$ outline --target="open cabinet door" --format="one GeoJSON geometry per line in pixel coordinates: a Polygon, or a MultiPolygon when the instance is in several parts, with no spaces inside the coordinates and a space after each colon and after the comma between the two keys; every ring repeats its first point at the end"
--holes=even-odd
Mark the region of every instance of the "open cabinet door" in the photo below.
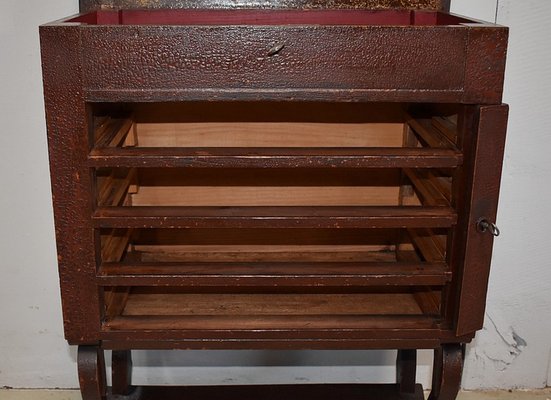
{"type": "Polygon", "coordinates": [[[483,327],[485,304],[494,236],[488,227],[481,226],[481,222],[495,223],[496,218],[508,113],[508,105],[478,107],[468,106],[459,125],[461,142],[460,147],[464,154],[464,163],[461,173],[462,177],[454,189],[458,203],[456,207],[460,218],[453,241],[452,256],[452,269],[455,277],[449,305],[456,304],[453,312],[448,308],[449,315],[455,323],[457,336],[468,335],[483,327]]]}

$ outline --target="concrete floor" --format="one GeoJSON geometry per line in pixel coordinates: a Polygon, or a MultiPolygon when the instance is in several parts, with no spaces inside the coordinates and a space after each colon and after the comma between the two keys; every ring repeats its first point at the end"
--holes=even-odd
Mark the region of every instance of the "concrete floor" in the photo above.
{"type": "MultiPolygon", "coordinates": [[[[0,400],[81,400],[80,393],[75,390],[14,390],[0,389],[0,400]]],[[[463,392],[458,396],[458,400],[551,400],[551,389],[540,391],[516,391],[510,392],[506,391],[488,392],[463,392]]]]}

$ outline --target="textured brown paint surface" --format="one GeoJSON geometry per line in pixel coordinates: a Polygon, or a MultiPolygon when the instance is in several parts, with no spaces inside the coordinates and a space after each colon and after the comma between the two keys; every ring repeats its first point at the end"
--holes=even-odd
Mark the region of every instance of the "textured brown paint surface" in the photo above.
{"type": "Polygon", "coordinates": [[[505,69],[505,65],[508,42],[508,29],[503,27],[488,30],[482,27],[470,26],[469,30],[467,52],[467,56],[465,62],[465,92],[462,102],[469,104],[482,104],[489,103],[500,104],[502,99],[502,93],[505,69]]]}
{"type": "MultiPolygon", "coordinates": [[[[240,92],[269,89],[286,92],[290,90],[363,90],[457,91],[463,88],[464,77],[462,68],[457,67],[464,65],[467,30],[448,27],[351,27],[344,26],[306,27],[278,26],[268,27],[250,26],[212,27],[190,26],[166,26],[162,27],[142,26],[82,26],[82,48],[85,59],[84,65],[85,89],[89,91],[105,91],[122,92],[135,90],[141,93],[176,90],[210,90],[211,98],[221,98],[225,89],[240,92]],[[279,54],[269,57],[268,50],[277,43],[285,43],[284,47],[279,54]]],[[[186,98],[194,99],[193,93],[187,93],[186,98]]]]}
{"type": "Polygon", "coordinates": [[[59,270],[66,338],[71,342],[92,343],[97,341],[100,319],[98,289],[94,281],[96,269],[95,263],[94,236],[90,217],[92,210],[90,195],[92,184],[86,161],[88,150],[88,141],[85,104],[83,99],[81,58],[80,53],[80,30],[74,26],[65,27],[41,27],[44,89],[48,134],[48,139],[59,270]]]}
{"type": "Polygon", "coordinates": [[[113,9],[157,8],[223,8],[227,9],[244,8],[264,8],[269,9],[284,8],[300,8],[311,9],[328,8],[351,9],[355,8],[378,9],[403,8],[410,9],[445,10],[449,10],[449,0],[339,0],[331,1],[329,5],[326,0],[234,0],[80,0],[80,7],[81,11],[95,10],[100,8],[113,9]]]}

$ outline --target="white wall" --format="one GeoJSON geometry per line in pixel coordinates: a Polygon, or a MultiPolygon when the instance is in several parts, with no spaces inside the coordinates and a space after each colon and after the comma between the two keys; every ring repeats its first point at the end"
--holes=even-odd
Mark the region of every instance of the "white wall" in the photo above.
{"type": "Polygon", "coordinates": [[[41,83],[38,31],[38,24],[77,11],[77,0],[33,1],[1,0],[0,5],[0,193],[0,318],[0,385],[34,387],[76,386],[76,375],[74,365],[74,351],[63,342],[58,281],[55,271],[56,262],[46,142],[41,83]]]}
{"type": "MultiPolygon", "coordinates": [[[[466,388],[515,387],[544,387],[548,378],[551,327],[549,291],[551,281],[547,232],[551,222],[546,208],[551,170],[546,154],[551,145],[550,118],[546,108],[550,106],[551,79],[549,43],[550,28],[545,18],[551,14],[551,3],[547,0],[500,0],[496,11],[497,0],[453,0],[453,11],[474,17],[498,22],[512,27],[505,99],[512,107],[500,209],[499,222],[503,235],[496,243],[488,305],[487,325],[469,349],[464,382],[466,388]]],[[[62,337],[62,325],[56,267],[41,84],[37,25],[73,13],[77,10],[77,0],[2,0],[0,16],[0,160],[0,219],[0,268],[2,279],[0,287],[0,386],[27,387],[77,387],[75,350],[66,345],[62,337]]],[[[394,352],[197,352],[167,353],[141,352],[136,355],[136,379],[141,382],[217,383],[320,381],[390,381],[393,376],[394,352]]],[[[430,370],[430,353],[422,352],[418,380],[428,386],[430,370]]]]}
{"type": "Polygon", "coordinates": [[[551,347],[551,279],[549,227],[551,223],[551,214],[549,210],[551,167],[549,152],[551,148],[551,47],[551,27],[547,19],[551,14],[551,3],[547,0],[498,0],[497,22],[510,27],[510,39],[504,99],[511,107],[498,221],[503,235],[496,241],[488,299],[486,328],[480,332],[468,355],[464,386],[469,388],[486,387],[543,387],[548,381],[548,363],[551,347]]]}

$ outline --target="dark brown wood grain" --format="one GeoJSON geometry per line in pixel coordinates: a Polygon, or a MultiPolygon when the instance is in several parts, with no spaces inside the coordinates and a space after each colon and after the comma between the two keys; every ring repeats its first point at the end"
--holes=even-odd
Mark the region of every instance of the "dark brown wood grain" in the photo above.
{"type": "Polygon", "coordinates": [[[457,247],[452,256],[452,267],[455,273],[457,293],[453,302],[454,316],[458,335],[471,333],[483,327],[486,294],[488,285],[493,242],[494,238],[488,231],[484,233],[477,230],[477,224],[482,217],[492,222],[496,221],[501,174],[508,114],[508,105],[476,107],[473,117],[465,121],[462,144],[468,167],[463,171],[466,183],[461,190],[460,200],[457,205],[461,215],[458,225],[457,247]]]}
{"type": "Polygon", "coordinates": [[[432,389],[430,394],[428,400],[455,400],[460,389],[465,350],[464,345],[458,344],[445,344],[435,350],[434,355],[433,376],[432,389]]]}
{"type": "Polygon", "coordinates": [[[191,316],[160,316],[138,315],[136,316],[121,316],[115,317],[105,322],[103,338],[110,338],[123,337],[131,331],[135,339],[151,339],[155,337],[167,339],[201,338],[205,339],[212,338],[229,340],[253,338],[262,339],[277,338],[281,339],[316,338],[337,338],[344,332],[348,332],[346,339],[359,338],[391,338],[419,338],[436,327],[433,318],[419,315],[409,316],[392,316],[324,315],[320,316],[308,315],[289,315],[275,316],[271,315],[255,316],[205,316],[201,315],[191,316]]]}
{"type": "MultiPolygon", "coordinates": [[[[122,343],[126,343],[126,348],[155,348],[156,341],[158,348],[208,348],[212,344],[215,349],[246,349],[248,344],[253,344],[255,349],[287,348],[302,349],[323,348],[323,342],[327,341],[327,349],[345,349],[348,342],[351,349],[362,349],[362,342],[366,349],[385,348],[384,344],[391,340],[396,345],[387,347],[392,349],[431,348],[437,347],[442,343],[470,342],[474,335],[457,336],[452,330],[441,327],[431,317],[415,316],[406,317],[394,316],[383,317],[372,316],[367,319],[351,318],[347,327],[320,329],[311,329],[297,328],[297,322],[308,323],[304,317],[301,322],[296,318],[280,317],[279,321],[287,324],[288,328],[270,329],[263,327],[246,330],[224,329],[185,329],[185,320],[168,317],[147,318],[143,317],[120,317],[113,320],[101,333],[102,341],[113,341],[119,343],[119,348],[124,348],[122,343]],[[311,346],[300,347],[309,342],[311,346]],[[175,347],[179,343],[184,347],[175,347]]],[[[206,323],[208,318],[203,316],[203,321],[196,322],[206,323]]],[[[330,320],[326,318],[324,323],[329,324],[330,320]]],[[[343,317],[333,320],[343,320],[343,317]]]]}
{"type": "Polygon", "coordinates": [[[313,286],[317,287],[324,286],[342,287],[351,286],[379,286],[383,285],[414,286],[422,285],[433,286],[443,285],[451,276],[444,263],[437,264],[413,263],[327,263],[161,263],[125,264],[107,263],[100,268],[98,282],[106,286],[130,285],[135,286],[218,286],[239,287],[243,286],[274,287],[296,286],[303,287],[313,286]]]}
{"type": "Polygon", "coordinates": [[[103,207],[97,209],[92,218],[96,227],[109,228],[236,228],[404,228],[427,227],[448,227],[456,223],[457,217],[453,209],[446,207],[380,207],[376,206],[368,207],[256,207],[189,207],[137,206],[135,207],[103,207]]]}
{"type": "Polygon", "coordinates": [[[112,353],[112,388],[111,393],[115,395],[124,396],[128,395],[133,389],[131,385],[132,369],[132,358],[130,350],[114,350],[112,353]]]}
{"type": "Polygon", "coordinates": [[[396,367],[396,377],[401,393],[414,393],[416,390],[416,374],[417,354],[417,350],[413,349],[400,349],[397,354],[396,367]]]}
{"type": "MultiPolygon", "coordinates": [[[[107,349],[125,349],[129,348],[145,350],[164,349],[172,350],[176,349],[183,350],[189,350],[194,349],[201,350],[206,348],[210,349],[259,350],[295,350],[299,349],[320,350],[346,350],[407,349],[413,347],[425,349],[432,349],[440,345],[440,338],[433,338],[429,339],[416,337],[412,339],[388,339],[384,338],[344,339],[326,337],[321,339],[286,339],[282,340],[272,339],[246,339],[242,338],[225,340],[221,339],[188,339],[144,340],[132,339],[134,340],[117,339],[113,340],[109,339],[102,341],[102,348],[107,349]]],[[[462,337],[462,341],[470,341],[470,337],[462,337]]]]}
{"type": "Polygon", "coordinates": [[[78,348],[78,368],[80,389],[83,400],[104,400],[107,392],[106,370],[105,372],[104,350],[97,345],[80,345],[78,348]]]}
{"type": "Polygon", "coordinates": [[[445,168],[459,166],[462,161],[462,154],[452,149],[410,148],[250,148],[149,148],[131,147],[122,149],[114,148],[93,149],[89,157],[89,165],[96,167],[148,167],[223,168],[383,168],[445,168]]]}

